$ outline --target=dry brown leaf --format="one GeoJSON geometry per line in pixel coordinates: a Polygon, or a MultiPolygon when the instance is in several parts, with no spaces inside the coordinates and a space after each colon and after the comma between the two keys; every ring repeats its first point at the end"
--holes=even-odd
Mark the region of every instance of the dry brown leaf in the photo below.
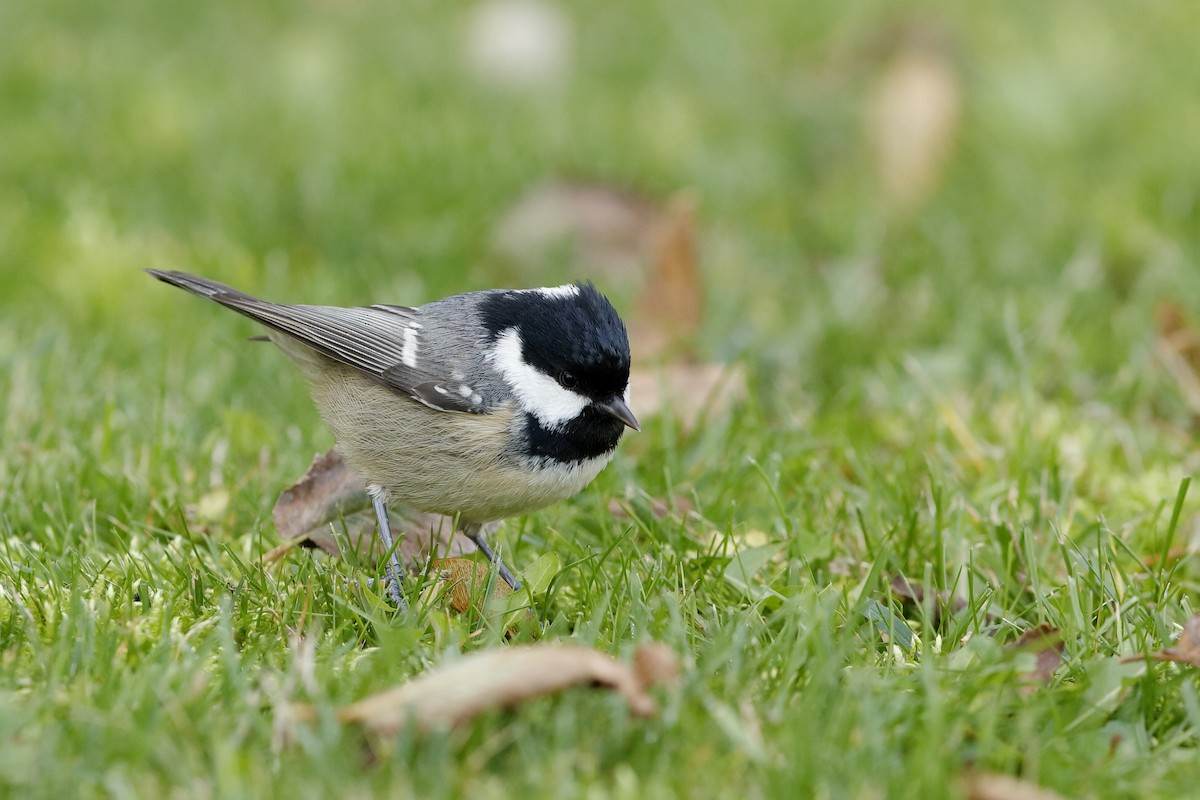
{"type": "Polygon", "coordinates": [[[889,588],[893,596],[911,605],[919,608],[924,607],[927,598],[931,598],[932,604],[931,610],[933,618],[930,622],[935,628],[940,626],[942,618],[948,613],[956,613],[966,608],[966,602],[959,598],[951,596],[947,593],[938,593],[918,583],[911,581],[903,575],[898,575],[891,581],[889,588]]]}
{"type": "Polygon", "coordinates": [[[1157,349],[1160,360],[1170,374],[1193,413],[1200,414],[1200,335],[1192,326],[1182,307],[1174,301],[1163,301],[1155,308],[1155,321],[1158,334],[1157,349]]]}
{"type": "Polygon", "coordinates": [[[720,413],[745,395],[746,379],[741,366],[699,362],[691,348],[704,319],[705,293],[699,264],[694,195],[686,190],[678,193],[663,210],[654,202],[622,188],[586,183],[553,183],[533,189],[520,200],[497,227],[496,247],[518,263],[536,263],[565,242],[573,246],[575,270],[584,274],[607,273],[608,284],[643,279],[634,314],[627,319],[636,367],[631,375],[631,389],[638,418],[649,418],[669,408],[687,429],[695,426],[707,412],[720,413]]]}
{"type": "Polygon", "coordinates": [[[1035,665],[1033,669],[1019,676],[1019,681],[1024,685],[1022,690],[1031,691],[1038,685],[1047,683],[1061,664],[1065,645],[1062,633],[1059,629],[1047,623],[1042,623],[1023,632],[1019,638],[1009,646],[1010,651],[1035,654],[1035,665]]]}
{"type": "MultiPolygon", "coordinates": [[[[669,498],[651,498],[649,505],[650,512],[657,519],[662,519],[673,513],[685,516],[694,510],[694,505],[690,498],[684,495],[676,495],[669,498]]],[[[608,504],[607,509],[612,516],[619,518],[626,519],[631,516],[628,502],[614,497],[608,504]]]]}
{"type": "Polygon", "coordinates": [[[642,361],[663,355],[679,354],[688,355],[695,336],[702,324],[704,308],[704,287],[698,264],[695,224],[695,199],[691,193],[681,192],[671,200],[664,218],[658,226],[654,258],[647,285],[640,297],[637,315],[631,324],[631,344],[635,361],[642,361]]]}
{"type": "MultiPolygon", "coordinates": [[[[1149,654],[1149,658],[1157,660],[1188,664],[1193,666],[1200,667],[1200,612],[1189,619],[1174,646],[1158,652],[1149,654]]],[[[1140,660],[1142,655],[1133,655],[1120,659],[1125,662],[1140,660]]]]}
{"type": "Polygon", "coordinates": [[[995,773],[974,773],[967,776],[964,782],[967,796],[971,800],[1063,800],[1062,796],[1052,790],[1046,789],[1028,781],[1006,775],[995,773]]]}
{"type": "Polygon", "coordinates": [[[464,613],[471,608],[481,612],[487,598],[489,583],[492,583],[490,594],[493,599],[500,599],[512,593],[512,589],[502,580],[491,581],[491,564],[460,558],[442,558],[433,560],[430,564],[431,573],[437,575],[440,581],[439,593],[444,591],[449,599],[450,608],[459,613],[464,613]]]}
{"type": "Polygon", "coordinates": [[[644,267],[652,260],[665,214],[655,202],[627,188],[587,182],[552,182],[533,187],[520,197],[498,224],[493,234],[494,249],[516,264],[538,266],[565,246],[569,248],[572,273],[586,276],[598,271],[613,279],[636,280],[642,278],[644,267]]]}
{"type": "MultiPolygon", "coordinates": [[[[678,660],[663,644],[647,643],[639,647],[632,667],[590,648],[559,644],[525,646],[474,653],[440,667],[394,689],[364,699],[338,711],[339,719],[381,734],[393,734],[411,724],[422,730],[445,729],[460,725],[489,710],[514,707],[535,698],[555,693],[576,685],[592,685],[610,688],[620,693],[632,714],[647,717],[657,708],[648,691],[654,685],[673,683],[678,671],[678,660]]],[[[295,706],[296,717],[305,721],[315,718],[311,706],[295,706]]]]}
{"type": "Polygon", "coordinates": [[[694,193],[685,190],[674,195],[665,207],[626,188],[582,182],[554,182],[533,188],[519,199],[498,225],[494,237],[496,249],[516,263],[537,266],[569,245],[572,272],[586,278],[603,272],[608,285],[625,284],[638,296],[637,310],[629,320],[635,362],[687,350],[702,321],[704,306],[703,283],[699,272],[694,193]]]}
{"type": "Polygon", "coordinates": [[[1159,336],[1177,351],[1194,373],[1200,373],[1200,336],[1194,329],[1181,305],[1174,301],[1161,301],[1154,309],[1155,321],[1159,336]]]}
{"type": "Polygon", "coordinates": [[[671,414],[682,423],[685,429],[692,429],[704,418],[722,413],[744,398],[746,391],[746,378],[744,369],[739,364],[695,364],[680,363],[649,367],[635,367],[630,374],[630,389],[634,409],[639,418],[648,418],[669,409],[671,414]]]}
{"type": "Polygon", "coordinates": [[[687,429],[695,427],[707,413],[719,414],[744,397],[746,387],[745,373],[740,366],[697,361],[693,350],[695,337],[703,322],[705,301],[704,286],[698,263],[695,223],[695,199],[690,193],[681,192],[671,201],[667,213],[657,229],[657,243],[648,281],[629,326],[635,364],[648,365],[635,367],[630,376],[630,389],[638,415],[648,418],[669,409],[687,429]]]}
{"type": "Polygon", "coordinates": [[[1184,558],[1192,554],[1192,548],[1190,545],[1182,545],[1170,548],[1165,554],[1161,552],[1150,553],[1141,555],[1141,559],[1148,567],[1160,569],[1166,567],[1171,567],[1184,558]]]}
{"type": "MultiPolygon", "coordinates": [[[[354,552],[380,556],[374,512],[369,509],[370,501],[363,484],[350,470],[339,452],[332,449],[315,458],[305,476],[282,493],[273,510],[273,518],[282,540],[314,545],[333,555],[339,555],[339,544],[328,523],[344,520],[349,543],[354,552]]],[[[453,530],[453,519],[442,515],[424,513],[402,507],[390,507],[389,520],[395,533],[404,532],[396,552],[409,570],[419,569],[430,556],[459,556],[476,551],[475,543],[453,530]]],[[[266,561],[279,557],[291,547],[282,546],[273,549],[262,558],[266,561]]]]}
{"type": "Polygon", "coordinates": [[[916,209],[928,202],[940,187],[945,166],[953,152],[962,105],[960,81],[957,71],[936,31],[914,28],[885,66],[874,92],[869,115],[870,137],[875,149],[876,168],[883,196],[891,206],[902,211],[916,209]]]}
{"type": "Polygon", "coordinates": [[[370,504],[362,483],[348,468],[339,452],[334,448],[325,453],[316,456],[305,475],[281,494],[273,510],[273,519],[280,536],[284,540],[309,538],[332,554],[337,554],[337,546],[330,537],[309,536],[338,516],[352,514],[370,504]]]}

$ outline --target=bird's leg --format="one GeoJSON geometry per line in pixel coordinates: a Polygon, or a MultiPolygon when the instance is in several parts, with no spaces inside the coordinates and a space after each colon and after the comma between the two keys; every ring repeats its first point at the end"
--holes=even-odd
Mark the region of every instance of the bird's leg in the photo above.
{"type": "Polygon", "coordinates": [[[468,524],[463,526],[462,533],[474,543],[482,554],[492,563],[496,565],[498,574],[515,592],[522,588],[521,584],[486,542],[482,535],[481,526],[477,524],[468,524]]]}
{"type": "Polygon", "coordinates": [[[383,490],[377,486],[371,486],[368,490],[372,500],[378,523],[378,533],[386,559],[385,566],[386,583],[388,592],[395,605],[402,611],[407,611],[408,607],[401,591],[402,572],[391,532],[383,490]]]}

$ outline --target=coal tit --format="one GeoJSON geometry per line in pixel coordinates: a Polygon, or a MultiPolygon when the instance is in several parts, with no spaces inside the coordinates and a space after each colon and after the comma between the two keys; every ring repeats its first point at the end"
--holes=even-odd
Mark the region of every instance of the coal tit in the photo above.
{"type": "Polygon", "coordinates": [[[625,325],[609,301],[588,282],[529,290],[488,290],[455,295],[415,308],[385,304],[354,308],[264,302],[222,284],[186,273],[149,269],[153,277],[222,304],[268,327],[268,337],[298,366],[310,384],[314,400],[346,460],[368,487],[377,515],[382,545],[393,554],[387,566],[389,591],[395,604],[405,607],[386,509],[388,502],[458,517],[462,530],[497,567],[504,580],[517,589],[520,585],[480,535],[482,524],[538,509],[573,495],[589,484],[610,460],[625,428],[640,429],[629,405],[630,350],[625,325]]]}

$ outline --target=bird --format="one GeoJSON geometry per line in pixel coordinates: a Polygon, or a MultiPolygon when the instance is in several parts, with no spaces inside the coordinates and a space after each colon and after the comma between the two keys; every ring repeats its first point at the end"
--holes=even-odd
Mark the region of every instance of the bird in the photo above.
{"type": "Polygon", "coordinates": [[[630,349],[626,327],[612,303],[589,281],[533,289],[489,289],[456,294],[415,307],[381,304],[353,307],[284,304],[265,301],[208,278],[172,270],[146,269],[156,279],[213,301],[266,326],[266,336],[296,365],[309,384],[313,400],[352,471],[366,484],[376,516],[378,535],[387,558],[384,568],[388,593],[396,607],[407,610],[387,508],[390,503],[452,517],[514,590],[522,586],[481,535],[484,524],[534,511],[573,496],[587,486],[611,460],[625,429],[641,430],[629,402],[630,349]]]}

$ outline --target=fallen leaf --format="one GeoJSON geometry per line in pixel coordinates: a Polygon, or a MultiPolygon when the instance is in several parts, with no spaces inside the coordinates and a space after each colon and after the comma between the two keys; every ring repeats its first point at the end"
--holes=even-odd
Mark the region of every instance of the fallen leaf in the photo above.
{"type": "MultiPolygon", "coordinates": [[[[1148,654],[1149,659],[1187,664],[1200,667],[1200,612],[1189,619],[1174,646],[1160,651],[1148,654]]],[[[1143,656],[1139,653],[1121,658],[1122,663],[1141,660],[1143,656]]]]}
{"type": "Polygon", "coordinates": [[[648,418],[668,411],[687,430],[694,429],[702,420],[725,412],[746,396],[746,377],[744,369],[740,365],[715,363],[705,364],[676,363],[649,367],[635,367],[630,373],[630,390],[633,408],[640,419],[648,418]]]}
{"type": "Polygon", "coordinates": [[[1200,334],[1194,329],[1182,307],[1174,301],[1163,301],[1155,309],[1155,321],[1158,335],[1156,346],[1159,359],[1175,382],[1193,414],[1200,414],[1200,334]]]}
{"type": "MultiPolygon", "coordinates": [[[[652,516],[657,519],[662,519],[673,513],[684,517],[694,510],[694,503],[685,495],[675,495],[668,498],[653,497],[649,499],[649,510],[652,516]]],[[[629,501],[614,497],[608,504],[607,509],[612,516],[619,518],[626,519],[631,517],[629,501]]]]}
{"type": "Polygon", "coordinates": [[[666,354],[688,353],[703,320],[704,294],[699,264],[695,215],[696,199],[693,191],[680,191],[664,206],[627,188],[586,182],[553,182],[535,187],[524,194],[501,220],[493,235],[495,249],[516,264],[538,266],[550,259],[561,260],[563,247],[569,248],[568,259],[573,274],[590,278],[602,272],[611,284],[633,285],[638,310],[628,319],[634,360],[641,362],[666,354]]]}
{"type": "Polygon", "coordinates": [[[1042,623],[1023,632],[1019,638],[1007,647],[1011,652],[1024,653],[1031,653],[1035,655],[1034,668],[1020,675],[1018,679],[1024,685],[1021,689],[1025,692],[1033,691],[1039,685],[1047,683],[1061,664],[1064,647],[1064,639],[1061,631],[1048,623],[1042,623]]]}
{"type": "Polygon", "coordinates": [[[1155,321],[1159,336],[1175,350],[1186,362],[1193,372],[1200,373],[1200,336],[1191,324],[1185,311],[1178,302],[1169,300],[1158,303],[1154,310],[1155,321]]]}
{"type": "Polygon", "coordinates": [[[637,316],[633,319],[630,339],[635,361],[643,361],[664,355],[677,354],[690,355],[695,336],[700,330],[703,319],[705,297],[703,283],[699,268],[695,226],[695,197],[690,192],[681,192],[670,201],[665,216],[657,226],[654,257],[648,283],[640,296],[637,316]]]}
{"type": "Polygon", "coordinates": [[[947,593],[940,593],[933,591],[922,585],[911,581],[903,575],[897,575],[888,586],[893,596],[914,607],[924,609],[927,598],[931,599],[932,620],[930,622],[934,628],[939,627],[944,616],[948,613],[956,613],[966,608],[966,602],[959,598],[951,596],[947,593]]]}
{"type": "Polygon", "coordinates": [[[1010,776],[996,773],[972,773],[965,778],[964,782],[967,797],[971,800],[1063,800],[1062,796],[1051,790],[1045,789],[1031,782],[1010,776]]]}
{"type": "MultiPolygon", "coordinates": [[[[381,554],[376,529],[377,523],[364,485],[352,472],[335,448],[315,458],[307,473],[295,484],[282,493],[273,510],[273,519],[282,540],[318,546],[330,555],[339,555],[339,537],[335,536],[330,523],[345,523],[346,537],[352,550],[376,558],[381,554]]],[[[431,556],[455,557],[476,551],[475,543],[453,530],[453,519],[447,516],[420,512],[404,507],[389,507],[389,520],[395,534],[402,535],[397,552],[403,564],[410,570],[419,570],[431,556]]],[[[266,561],[278,558],[291,547],[281,546],[270,551],[262,558],[266,561]]]]}
{"type": "Polygon", "coordinates": [[[922,207],[940,188],[945,165],[953,153],[962,105],[960,79],[938,31],[925,28],[914,28],[902,37],[902,43],[886,64],[875,88],[867,117],[875,153],[875,166],[884,199],[897,210],[907,211],[922,207]]]}
{"type": "MultiPolygon", "coordinates": [[[[273,519],[280,537],[286,540],[312,538],[311,534],[335,518],[358,512],[370,504],[364,485],[349,469],[336,448],[315,457],[304,476],[281,494],[273,509],[273,519]]],[[[332,554],[337,554],[337,546],[331,537],[314,538],[314,542],[332,554]]]]}
{"type": "Polygon", "coordinates": [[[490,564],[462,558],[443,558],[433,560],[430,564],[430,572],[439,578],[436,590],[440,595],[443,591],[448,596],[450,607],[458,613],[463,613],[472,608],[481,613],[490,593],[491,598],[499,600],[512,593],[511,587],[497,576],[492,581],[492,569],[490,564]]]}
{"type": "MultiPolygon", "coordinates": [[[[556,693],[575,685],[593,685],[613,689],[621,695],[633,715],[643,717],[653,714],[657,706],[648,691],[653,686],[673,683],[678,673],[678,660],[664,645],[649,642],[639,647],[632,667],[590,648],[559,644],[524,646],[473,653],[440,667],[398,687],[366,698],[339,710],[338,719],[384,735],[393,734],[412,724],[419,730],[446,729],[460,725],[491,709],[511,708],[538,697],[556,693]]],[[[316,718],[312,706],[294,706],[295,716],[302,721],[316,718]]]]}
{"type": "Polygon", "coordinates": [[[1157,552],[1141,555],[1141,559],[1148,567],[1161,569],[1165,567],[1171,567],[1184,558],[1192,554],[1192,548],[1190,545],[1180,545],[1169,549],[1165,554],[1161,552],[1157,552]]]}
{"type": "Polygon", "coordinates": [[[501,219],[492,234],[493,249],[516,265],[539,267],[566,249],[571,272],[582,277],[599,272],[612,279],[624,282],[644,280],[645,266],[652,262],[666,218],[664,211],[652,200],[627,188],[588,182],[556,181],[537,185],[525,192],[501,219]]]}
{"type": "Polygon", "coordinates": [[[722,413],[745,396],[746,375],[739,364],[705,363],[695,357],[695,339],[704,319],[705,292],[698,261],[695,225],[695,199],[690,193],[682,192],[671,201],[666,214],[657,227],[656,245],[647,283],[629,325],[636,366],[630,374],[630,390],[638,415],[648,418],[668,410],[688,429],[694,428],[708,415],[722,413]]]}
{"type": "Polygon", "coordinates": [[[313,546],[311,542],[303,539],[291,539],[266,551],[260,558],[261,564],[271,564],[281,559],[289,552],[298,547],[313,546]]]}
{"type": "Polygon", "coordinates": [[[1192,617],[1185,625],[1175,646],[1152,656],[1158,659],[1200,666],[1200,613],[1192,617]]]}
{"type": "Polygon", "coordinates": [[[600,184],[557,182],[539,186],[526,193],[502,219],[493,236],[495,248],[515,263],[539,265],[568,245],[573,272],[584,275],[605,272],[608,284],[641,282],[635,312],[627,320],[636,365],[629,380],[636,415],[647,419],[669,409],[687,430],[694,427],[709,414],[720,414],[746,395],[746,377],[742,366],[702,362],[694,353],[695,339],[704,321],[705,295],[698,253],[694,194],[685,190],[676,194],[665,207],[627,189],[600,184]]]}

